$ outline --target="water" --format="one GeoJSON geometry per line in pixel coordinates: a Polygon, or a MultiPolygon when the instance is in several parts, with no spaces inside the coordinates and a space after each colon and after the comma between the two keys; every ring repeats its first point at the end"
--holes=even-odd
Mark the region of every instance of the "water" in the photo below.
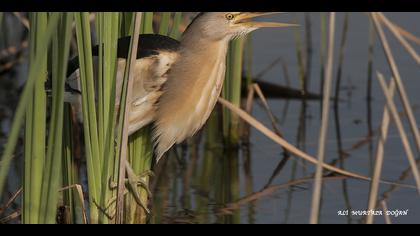
{"type": "MultiPolygon", "coordinates": [[[[226,155],[227,151],[220,148],[209,151],[202,147],[195,153],[186,153],[185,162],[182,166],[174,158],[168,161],[163,171],[167,173],[161,187],[157,188],[155,199],[166,198],[165,211],[155,213],[158,222],[244,223],[308,223],[311,206],[312,188],[312,180],[293,187],[281,188],[253,202],[243,205],[235,211],[220,213],[220,209],[229,203],[263,189],[282,157],[280,147],[256,130],[252,130],[249,149],[249,156],[241,149],[237,155],[226,155]],[[213,170],[210,174],[201,172],[204,165],[213,170]],[[230,163],[227,159],[232,159],[229,167],[222,166],[230,163]],[[247,161],[252,163],[247,167],[247,161]]],[[[377,140],[376,136],[369,142],[357,149],[352,150],[353,146],[368,135],[369,131],[367,102],[366,97],[369,23],[367,15],[360,13],[351,13],[344,63],[340,96],[344,101],[339,104],[339,122],[343,149],[348,151],[348,156],[344,162],[345,169],[364,175],[369,176],[377,140]]],[[[362,216],[352,215],[352,210],[366,210],[370,183],[358,180],[330,180],[324,183],[320,223],[360,223],[362,216]],[[338,216],[338,211],[350,209],[349,216],[338,216]]],[[[286,62],[290,76],[292,87],[299,88],[298,69],[293,29],[265,29],[253,33],[253,74],[257,74],[280,57],[286,62]]],[[[304,116],[306,126],[304,139],[298,143],[298,131],[301,126],[302,101],[269,100],[269,104],[275,115],[281,120],[286,106],[288,107],[285,117],[280,127],[286,139],[293,144],[302,148],[315,157],[317,152],[320,122],[320,106],[318,101],[308,101],[304,116]]],[[[419,106],[418,90],[420,83],[418,79],[419,67],[400,45],[391,34],[387,34],[395,56],[411,102],[414,107],[419,106]]],[[[409,168],[408,162],[397,131],[392,124],[385,150],[385,158],[382,174],[383,179],[397,181],[403,171],[409,168]]],[[[408,210],[408,216],[391,217],[392,223],[419,223],[420,215],[419,195],[415,189],[401,188],[391,193],[386,199],[388,210],[408,210]]],[[[298,159],[292,157],[274,181],[273,185],[286,183],[292,179],[299,179],[313,174],[315,169],[312,164],[304,163],[298,159]]],[[[309,91],[316,92],[320,91],[319,28],[319,13],[312,13],[313,54],[311,79],[309,91]]],[[[379,127],[385,101],[378,81],[373,78],[371,113],[372,118],[371,126],[374,131],[379,127]]],[[[326,162],[339,159],[334,113],[331,109],[326,148],[326,162]]],[[[419,18],[419,13],[390,13],[386,16],[416,35],[420,35],[420,29],[413,24],[419,18]]],[[[380,43],[376,38],[374,52],[374,72],[379,71],[390,79],[390,73],[380,43]]],[[[271,82],[285,85],[281,66],[277,65],[274,69],[265,74],[263,79],[271,82]]],[[[338,48],[341,37],[344,14],[338,12],[335,55],[334,61],[338,61],[338,48]]],[[[264,110],[255,101],[253,115],[270,128],[270,121],[264,110]]],[[[287,14],[283,16],[272,16],[267,19],[277,21],[290,22],[294,19],[293,14],[287,14]]],[[[381,185],[379,196],[389,189],[390,185],[381,185]]],[[[299,24],[304,25],[303,14],[296,14],[299,24]]],[[[384,223],[384,216],[377,216],[374,223],[384,223]]],[[[411,175],[402,182],[415,185],[411,175]]],[[[159,209],[162,201],[155,201],[154,206],[159,209]]],[[[408,122],[404,119],[404,124],[408,130],[408,122]]],[[[398,102],[398,107],[402,112],[402,106],[398,102]]],[[[415,110],[416,118],[420,111],[415,110]]],[[[335,64],[334,76],[337,69],[335,64]]]]}
{"type": "MultiPolygon", "coordinates": [[[[238,149],[225,149],[216,142],[208,142],[208,132],[204,131],[184,145],[177,147],[178,157],[173,152],[157,166],[155,172],[158,177],[152,187],[154,191],[152,221],[156,223],[308,223],[311,206],[312,188],[312,180],[306,181],[276,189],[257,199],[229,209],[230,204],[248,196],[253,196],[266,185],[283,156],[281,148],[255,129],[251,129],[250,145],[243,145],[238,149]]],[[[369,126],[374,131],[379,127],[385,101],[377,79],[373,79],[371,108],[369,113],[366,98],[369,21],[367,15],[360,13],[351,13],[344,63],[339,108],[339,118],[342,146],[347,155],[344,162],[344,169],[360,174],[369,176],[377,140],[376,136],[358,148],[353,148],[354,145],[365,139],[369,132],[369,126]],[[371,112],[371,124],[367,123],[371,112]]],[[[313,156],[317,153],[320,122],[320,101],[307,101],[306,105],[301,100],[269,100],[270,107],[279,121],[279,127],[287,140],[313,156]]],[[[367,205],[369,190],[369,182],[351,179],[331,179],[324,183],[320,223],[360,223],[363,217],[351,215],[351,210],[364,210],[367,205]],[[350,209],[350,216],[339,216],[337,212],[350,209]]],[[[254,53],[252,69],[254,76],[263,70],[272,62],[281,57],[287,65],[292,87],[300,88],[294,34],[294,29],[264,29],[253,33],[253,49],[254,53]]],[[[397,181],[409,165],[397,130],[391,124],[388,140],[385,149],[385,159],[382,174],[384,180],[397,181]]],[[[395,56],[411,102],[414,107],[420,106],[417,93],[420,86],[420,81],[418,77],[419,67],[391,34],[387,34],[395,56]]],[[[386,195],[386,202],[389,210],[408,210],[408,216],[391,217],[392,223],[419,223],[420,213],[419,195],[415,189],[399,188],[386,195]]],[[[310,176],[314,173],[315,167],[293,156],[269,186],[274,186],[310,176]]],[[[309,91],[317,93],[320,91],[319,34],[319,13],[311,13],[313,45],[313,56],[309,91]]],[[[326,148],[326,162],[339,159],[334,113],[331,109],[326,148]]],[[[386,13],[389,18],[416,35],[420,35],[420,28],[415,25],[419,17],[419,13],[386,13]]],[[[389,79],[390,73],[380,43],[376,38],[374,52],[374,71],[380,71],[389,79]]],[[[285,85],[282,68],[279,64],[264,75],[263,79],[275,83],[285,85]]],[[[270,121],[264,110],[255,101],[253,115],[267,127],[271,127],[270,121]]],[[[338,13],[335,55],[336,63],[339,42],[345,13],[338,13]]],[[[19,167],[13,164],[9,186],[16,186],[19,178],[19,167]]],[[[288,22],[292,22],[295,15],[290,13],[285,15],[266,17],[270,20],[288,22]]],[[[381,184],[379,196],[381,200],[391,186],[381,184]]],[[[298,23],[304,26],[303,13],[296,13],[298,23]]],[[[414,185],[413,179],[410,175],[401,182],[414,185]]],[[[7,120],[2,120],[3,133],[7,133],[8,127],[7,120]]],[[[383,216],[377,216],[374,223],[385,223],[383,216]]],[[[2,102],[11,99],[2,90],[2,102]]],[[[303,38],[304,27],[298,28],[303,38]]],[[[415,109],[415,116],[419,117],[419,109],[415,109]]],[[[408,131],[408,122],[404,119],[404,124],[408,131]]],[[[10,117],[9,111],[0,107],[10,117]]],[[[402,112],[402,105],[398,102],[398,107],[402,112]]],[[[2,143],[6,138],[0,136],[2,143]]],[[[25,72],[18,72],[17,77],[25,72]]],[[[415,46],[418,52],[420,46],[415,46]]]]}

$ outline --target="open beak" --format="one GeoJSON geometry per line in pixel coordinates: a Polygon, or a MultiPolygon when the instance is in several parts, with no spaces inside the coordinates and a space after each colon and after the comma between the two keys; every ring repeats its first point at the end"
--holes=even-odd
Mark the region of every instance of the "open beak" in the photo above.
{"type": "Polygon", "coordinates": [[[236,24],[247,27],[248,28],[259,28],[276,27],[280,28],[287,27],[292,27],[299,26],[296,24],[281,23],[275,22],[266,22],[252,21],[250,20],[256,17],[270,15],[280,13],[282,12],[243,12],[236,16],[235,23],[236,24]]]}

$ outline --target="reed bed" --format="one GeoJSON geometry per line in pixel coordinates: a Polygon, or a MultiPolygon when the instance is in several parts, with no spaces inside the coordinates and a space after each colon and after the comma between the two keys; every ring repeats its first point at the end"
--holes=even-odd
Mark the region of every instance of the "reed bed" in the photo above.
{"type": "MultiPolygon", "coordinates": [[[[150,127],[127,140],[125,115],[117,117],[115,109],[116,50],[118,37],[129,35],[137,36],[141,33],[153,33],[153,13],[111,13],[97,13],[93,19],[89,13],[31,13],[29,18],[30,32],[29,58],[30,72],[16,112],[8,143],[2,155],[0,186],[3,190],[11,159],[18,139],[22,120],[25,116],[25,152],[22,223],[56,223],[57,206],[64,204],[71,210],[65,212],[66,222],[103,223],[146,222],[145,214],[136,221],[133,214],[142,214],[135,210],[127,211],[134,206],[138,206],[140,199],[147,206],[148,197],[141,187],[136,187],[132,190],[138,199],[128,198],[125,190],[126,160],[132,162],[134,171],[139,174],[151,169],[151,154],[150,127]],[[70,41],[72,37],[72,24],[74,24],[80,68],[80,84],[83,120],[84,152],[82,156],[86,157],[87,192],[80,192],[80,178],[76,169],[75,150],[79,148],[74,141],[76,123],[72,120],[72,108],[64,104],[64,84],[70,52],[70,41]],[[98,71],[93,69],[92,44],[99,44],[98,71]],[[47,98],[44,86],[47,74],[51,76],[52,87],[51,98],[47,98]],[[114,132],[115,124],[119,124],[116,147],[114,145],[114,132]],[[85,196],[89,197],[89,211],[80,199],[85,196]],[[117,183],[118,190],[111,188],[109,183],[117,183]],[[98,41],[93,41],[93,31],[98,41]],[[47,113],[49,105],[52,112],[47,113]]],[[[172,17],[167,14],[166,19],[159,27],[169,33],[169,21],[172,17]]],[[[122,102],[131,93],[129,89],[123,92],[122,102]]],[[[126,78],[132,78],[129,65],[126,69],[126,78]]],[[[126,106],[121,106],[119,113],[126,114],[126,106]]],[[[137,51],[137,41],[130,50],[137,51]]],[[[172,32],[177,33],[177,26],[173,25],[172,32]]],[[[179,22],[182,14],[176,13],[176,17],[179,22]]],[[[129,79],[124,88],[131,88],[129,79]]]]}
{"type": "MultiPolygon", "coordinates": [[[[382,45],[391,73],[389,83],[380,72],[377,77],[386,101],[383,109],[381,125],[376,131],[372,127],[372,114],[368,115],[369,131],[365,138],[353,146],[352,151],[368,144],[373,148],[371,173],[367,174],[345,169],[344,162],[350,149],[343,149],[338,113],[342,98],[340,94],[348,41],[350,13],[345,14],[337,59],[335,61],[336,13],[320,13],[319,72],[321,113],[316,156],[306,150],[308,104],[307,97],[318,76],[314,76],[314,48],[313,13],[303,13],[304,27],[293,29],[296,54],[296,75],[289,73],[289,66],[281,56],[253,79],[253,44],[252,36],[231,41],[227,57],[226,78],[221,97],[204,130],[169,152],[158,165],[153,165],[152,124],[128,137],[128,115],[130,108],[128,101],[132,92],[133,64],[137,47],[143,47],[138,34],[157,33],[179,39],[183,29],[189,22],[188,13],[174,12],[118,12],[96,13],[79,12],[72,13],[9,13],[28,30],[28,75],[20,96],[0,159],[0,195],[5,203],[0,208],[0,223],[16,222],[29,223],[80,223],[84,224],[119,223],[243,223],[245,210],[247,223],[254,223],[259,200],[283,189],[289,189],[285,215],[290,214],[294,190],[300,186],[313,186],[311,207],[308,211],[309,223],[322,223],[323,184],[342,180],[346,207],[351,208],[347,182],[351,179],[369,183],[368,210],[389,210],[386,192],[380,197],[380,185],[390,186],[389,193],[401,187],[420,191],[420,177],[417,157],[420,152],[420,136],[413,109],[398,67],[384,30],[388,29],[412,59],[419,65],[420,60],[413,44],[419,44],[419,38],[393,22],[382,13],[369,13],[367,19],[372,23],[368,46],[368,76],[367,81],[368,113],[371,107],[374,67],[374,47],[378,42],[382,45]],[[289,137],[283,135],[281,122],[270,102],[270,97],[257,82],[270,70],[276,67],[280,62],[287,85],[297,83],[302,96],[296,145],[292,144],[289,137]],[[277,145],[282,154],[267,182],[260,190],[254,190],[259,186],[254,181],[252,163],[260,161],[251,156],[252,133],[255,129],[277,145]],[[389,137],[389,129],[392,123],[396,125],[410,168],[405,171],[404,177],[397,181],[389,181],[382,171],[386,159],[385,150],[389,137]],[[81,102],[83,125],[78,124],[73,107],[63,102],[68,59],[77,54],[79,59],[81,102]],[[117,39],[124,36],[131,36],[129,58],[125,67],[121,97],[116,97],[117,39]],[[338,159],[330,161],[327,140],[330,106],[333,100],[336,115],[338,159]],[[5,198],[8,174],[22,149],[22,184],[5,198]],[[252,115],[254,102],[257,98],[267,115],[269,125],[264,124],[252,115]],[[283,183],[274,183],[287,167],[291,167],[291,178],[283,183]],[[416,186],[401,182],[412,173],[416,186]],[[395,92],[403,105],[404,113],[398,113],[395,92]],[[92,57],[92,45],[100,45],[98,58],[92,57]],[[45,87],[47,77],[51,82],[51,91],[47,94],[45,87]],[[334,68],[336,68],[335,94],[332,90],[334,68]],[[12,212],[8,211],[17,202],[18,210],[12,212]],[[410,134],[405,131],[404,122],[408,122],[410,134]],[[410,133],[413,137],[415,151],[411,146],[410,133]],[[117,98],[121,106],[114,106],[117,98]]],[[[0,31],[4,25],[7,13],[0,13],[0,31]]],[[[363,218],[363,223],[374,223],[373,214],[363,218]]],[[[281,121],[286,120],[289,104],[287,100],[281,121]]],[[[393,219],[385,216],[384,223],[392,223],[393,219]]]]}
{"type": "MultiPolygon", "coordinates": [[[[408,118],[413,135],[417,145],[417,150],[419,153],[418,144],[418,130],[409,101],[399,74],[398,68],[380,22],[378,18],[382,19],[384,23],[393,33],[404,47],[407,49],[416,61],[416,53],[400,34],[399,35],[394,26],[380,13],[371,13],[371,17],[382,44],[388,62],[393,76],[393,78],[388,86],[382,74],[378,73],[378,79],[386,98],[386,104],[383,115],[379,143],[377,147],[375,166],[373,174],[373,181],[371,186],[368,204],[368,209],[372,210],[376,208],[376,201],[378,189],[378,180],[380,177],[383,158],[384,147],[386,140],[390,118],[392,118],[397,126],[406,153],[419,190],[419,175],[417,166],[407,136],[405,132],[393,98],[395,89],[399,90],[400,97],[404,105],[405,111],[408,118]]],[[[366,223],[373,223],[373,215],[369,215],[366,219],[366,223]]]]}

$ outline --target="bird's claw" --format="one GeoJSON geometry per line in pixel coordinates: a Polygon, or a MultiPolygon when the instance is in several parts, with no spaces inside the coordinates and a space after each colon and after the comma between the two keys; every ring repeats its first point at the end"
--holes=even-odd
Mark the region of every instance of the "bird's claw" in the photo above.
{"type": "Polygon", "coordinates": [[[138,175],[136,175],[128,162],[126,162],[126,170],[128,179],[126,180],[126,184],[129,191],[132,193],[133,197],[137,204],[141,206],[148,215],[150,215],[150,211],[147,206],[147,200],[145,204],[142,200],[138,187],[140,187],[145,190],[147,195],[145,199],[147,199],[151,198],[152,194],[148,186],[148,177],[152,177],[154,175],[152,171],[151,170],[147,170],[143,172],[138,175]]]}
{"type": "MultiPolygon", "coordinates": [[[[135,175],[134,172],[129,164],[126,165],[127,170],[127,174],[128,178],[125,181],[126,190],[123,194],[131,193],[135,201],[144,211],[148,215],[152,214],[150,210],[147,206],[147,201],[142,200],[140,189],[137,188],[140,187],[145,191],[147,195],[144,199],[148,199],[152,197],[152,194],[148,186],[148,182],[147,178],[155,175],[151,170],[147,170],[143,172],[138,175],[135,175]]],[[[112,207],[116,202],[116,197],[112,197],[108,202],[104,208],[102,208],[97,204],[95,203],[97,206],[108,218],[113,219],[115,214],[110,214],[112,207]]],[[[112,176],[109,180],[109,187],[112,191],[118,187],[118,184],[112,180],[112,176]]]]}

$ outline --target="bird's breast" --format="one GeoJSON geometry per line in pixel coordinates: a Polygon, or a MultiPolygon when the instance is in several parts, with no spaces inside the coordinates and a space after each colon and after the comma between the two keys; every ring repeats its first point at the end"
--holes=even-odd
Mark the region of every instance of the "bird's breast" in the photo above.
{"type": "Polygon", "coordinates": [[[157,106],[157,113],[155,125],[155,137],[158,143],[157,150],[157,156],[159,157],[165,152],[175,143],[179,143],[196,133],[205,123],[209,117],[216,103],[221,91],[225,75],[225,64],[227,48],[227,44],[219,45],[216,46],[206,45],[206,50],[202,50],[197,52],[184,52],[170,70],[167,83],[164,86],[163,93],[157,106]]]}

